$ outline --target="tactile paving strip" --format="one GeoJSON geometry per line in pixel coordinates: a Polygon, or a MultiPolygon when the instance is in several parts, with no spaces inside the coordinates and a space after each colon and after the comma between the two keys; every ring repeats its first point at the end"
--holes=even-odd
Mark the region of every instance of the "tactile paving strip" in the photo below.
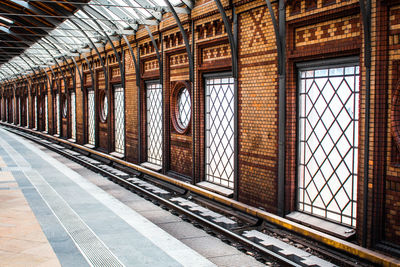
{"type": "Polygon", "coordinates": [[[83,221],[54,189],[43,178],[39,173],[31,168],[30,164],[6,142],[2,142],[1,144],[8,152],[19,166],[24,169],[25,174],[54,213],[60,222],[69,234],[81,251],[89,263],[94,266],[124,266],[115,256],[83,221]]]}
{"type": "Polygon", "coordinates": [[[66,230],[83,253],[89,262],[95,266],[124,266],[98,238],[92,231],[71,208],[41,176],[33,171],[28,171],[27,175],[59,220],[66,230]]]}

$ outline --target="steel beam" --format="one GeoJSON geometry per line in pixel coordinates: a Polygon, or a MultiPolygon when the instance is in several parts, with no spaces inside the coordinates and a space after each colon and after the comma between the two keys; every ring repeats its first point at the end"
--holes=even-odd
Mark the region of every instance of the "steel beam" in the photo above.
{"type": "MultiPolygon", "coordinates": [[[[62,56],[64,63],[68,69],[70,73],[73,80],[73,85],[74,89],[76,87],[75,74],[71,68],[69,63],[64,55],[62,55],[62,56]]],[[[55,50],[57,50],[59,53],[64,54],[50,41],[46,39],[48,38],[43,38],[43,40],[47,42],[44,43],[49,43],[47,44],[53,46],[55,50]]],[[[67,84],[64,85],[67,87],[67,84]]]]}
{"type": "Polygon", "coordinates": [[[285,134],[286,124],[286,57],[285,48],[286,44],[285,11],[285,0],[279,0],[278,7],[279,17],[279,23],[276,19],[274,11],[270,0],[266,0],[267,5],[274,29],[277,49],[278,63],[279,86],[278,93],[279,108],[278,115],[279,120],[278,123],[278,203],[277,212],[279,216],[284,216],[285,212],[285,154],[286,138],[285,134]]]}
{"type": "Polygon", "coordinates": [[[176,12],[175,10],[169,1],[170,0],[164,0],[173,16],[179,28],[181,33],[184,40],[186,51],[188,56],[189,64],[189,79],[192,84],[194,80],[194,64],[191,52],[190,45],[185,29],[184,29],[179,17],[176,12]]]}
{"type": "MultiPolygon", "coordinates": [[[[18,5],[24,7],[22,8],[27,9],[37,14],[42,15],[46,15],[46,13],[41,10],[42,9],[37,8],[29,3],[29,2],[24,1],[20,0],[9,0],[12,2],[18,5]]],[[[49,23],[55,26],[59,24],[60,22],[60,21],[55,19],[49,18],[44,19],[49,23]]]]}
{"type": "Polygon", "coordinates": [[[220,0],[214,0],[220,13],[227,33],[230,45],[231,50],[232,68],[233,76],[236,80],[237,76],[237,62],[238,64],[237,57],[237,46],[236,46],[232,30],[231,24],[227,16],[224,8],[220,0]]]}
{"type": "Polygon", "coordinates": [[[138,163],[140,164],[142,160],[142,136],[141,132],[142,120],[142,104],[141,95],[140,70],[140,49],[137,41],[136,39],[137,59],[137,65],[135,70],[137,87],[138,110],[138,163]]]}
{"type": "MultiPolygon", "coordinates": [[[[82,33],[88,40],[92,46],[92,47],[95,51],[97,55],[98,56],[103,69],[104,75],[105,73],[105,79],[106,85],[107,87],[108,81],[108,74],[107,70],[100,53],[95,45],[93,41],[86,33],[81,27],[81,26],[76,23],[72,21],[71,22],[72,24],[79,29],[82,33]]],[[[93,86],[95,85],[93,80],[93,86]]]]}
{"type": "MultiPolygon", "coordinates": [[[[82,84],[82,76],[76,61],[75,62],[75,58],[72,56],[69,57],[72,59],[72,60],[79,75],[80,81],[82,84]]],[[[51,41],[51,40],[56,41],[58,41],[50,35],[46,38],[45,38],[48,42],[55,43],[51,41]],[[49,40],[46,39],[51,39],[49,40]]],[[[62,48],[67,51],[70,51],[70,48],[66,45],[62,43],[59,44],[64,47],[62,48]]],[[[64,57],[66,64],[68,64],[66,60],[65,55],[64,57]]],[[[74,87],[76,86],[74,81],[74,87]]]]}
{"type": "MultiPolygon", "coordinates": [[[[124,75],[124,70],[121,59],[112,41],[104,29],[100,26],[96,20],[97,19],[105,16],[103,16],[103,15],[96,10],[92,8],[89,7],[89,10],[83,10],[83,11],[87,16],[91,17],[92,21],[103,31],[103,33],[108,40],[113,50],[115,55],[118,62],[119,68],[120,68],[121,76],[124,75]]],[[[114,25],[110,27],[116,27],[114,28],[118,29],[118,27],[114,25]]]]}
{"type": "Polygon", "coordinates": [[[364,170],[363,175],[363,212],[362,235],[362,245],[367,248],[368,244],[367,242],[368,226],[368,197],[369,163],[370,129],[370,96],[371,74],[371,6],[371,0],[359,0],[362,18],[363,25],[364,39],[364,65],[366,70],[365,81],[365,114],[364,137],[364,157],[363,166],[364,170]]]}

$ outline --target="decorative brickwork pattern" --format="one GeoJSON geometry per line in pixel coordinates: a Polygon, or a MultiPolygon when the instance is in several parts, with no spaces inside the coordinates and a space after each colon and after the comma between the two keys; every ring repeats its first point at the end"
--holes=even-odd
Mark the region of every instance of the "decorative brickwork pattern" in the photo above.
{"type": "Polygon", "coordinates": [[[148,72],[156,70],[160,69],[159,68],[158,60],[156,59],[152,60],[151,60],[144,62],[144,66],[143,69],[144,67],[144,72],[148,72]]]}
{"type": "Polygon", "coordinates": [[[319,43],[348,38],[360,36],[360,30],[361,23],[358,15],[343,18],[333,21],[327,21],[322,23],[314,24],[310,26],[301,27],[296,29],[295,33],[296,35],[295,39],[297,47],[319,43]]]}
{"type": "Polygon", "coordinates": [[[400,201],[398,196],[400,195],[400,181],[398,177],[394,178],[395,177],[387,177],[386,184],[386,200],[385,204],[386,224],[387,229],[385,229],[385,239],[390,242],[397,244],[400,236],[400,201]]]}
{"type": "MultiPolygon", "coordinates": [[[[138,153],[138,146],[139,142],[138,137],[139,130],[138,117],[138,90],[136,82],[136,69],[131,54],[125,49],[125,108],[125,118],[127,118],[125,123],[126,131],[125,137],[126,151],[125,150],[126,159],[131,162],[137,163],[139,162],[138,153]]],[[[134,51],[137,50],[133,47],[134,51]]],[[[135,53],[135,57],[137,56],[135,53]]]]}
{"type": "Polygon", "coordinates": [[[289,0],[288,3],[288,7],[286,13],[288,21],[296,19],[303,17],[320,13],[330,11],[334,12],[338,9],[352,4],[358,4],[359,0],[289,0]]]}
{"type": "Polygon", "coordinates": [[[170,160],[170,169],[178,173],[183,175],[190,176],[192,171],[192,152],[191,147],[192,143],[191,136],[186,136],[178,134],[171,134],[170,151],[171,149],[170,160]]]}
{"type": "MultiPolygon", "coordinates": [[[[205,180],[205,97],[204,75],[232,71],[231,53],[226,30],[214,1],[210,0],[197,0],[191,14],[178,14],[188,37],[194,59],[194,83],[189,82],[189,64],[183,38],[171,13],[165,13],[159,25],[149,26],[162,57],[162,69],[156,57],[156,50],[145,27],[139,26],[135,36],[128,37],[134,53],[140,62],[137,70],[124,39],[114,43],[125,68],[123,78],[116,57],[109,43],[99,49],[100,57],[94,50],[86,54],[87,61],[82,57],[75,59],[83,75],[83,81],[75,74],[77,142],[83,144],[88,142],[88,105],[87,88],[95,89],[93,96],[96,108],[90,119],[95,129],[96,149],[107,153],[113,151],[115,138],[112,113],[103,123],[99,119],[99,93],[124,81],[126,129],[126,161],[141,163],[146,159],[146,103],[145,82],[159,79],[163,75],[162,164],[164,174],[196,183],[205,180]],[[189,129],[178,133],[171,123],[170,95],[178,83],[187,83],[192,103],[192,112],[194,120],[189,123],[189,129]],[[107,73],[103,72],[102,60],[106,65],[107,73]],[[110,76],[106,85],[105,74],[110,76]],[[93,70],[93,78],[89,70],[93,70]]],[[[390,127],[399,128],[398,115],[391,115],[391,110],[397,107],[395,86],[400,79],[400,6],[398,0],[372,1],[372,44],[370,144],[368,166],[364,166],[364,133],[366,73],[363,60],[363,28],[358,0],[288,0],[286,9],[287,43],[286,118],[286,148],[285,213],[296,210],[298,103],[298,63],[354,56],[360,57],[360,80],[358,172],[356,242],[361,243],[363,229],[367,230],[367,247],[382,241],[390,242],[395,245],[400,245],[399,205],[400,152],[390,127]],[[363,203],[364,168],[368,168],[368,203],[363,203]],[[368,224],[363,225],[364,214],[368,224]],[[362,213],[367,206],[367,214],[362,213]]],[[[238,200],[274,213],[277,207],[278,125],[278,82],[276,40],[269,12],[263,0],[240,0],[231,2],[222,0],[228,19],[232,21],[232,5],[238,15],[238,46],[239,70],[237,87],[238,93],[238,167],[236,195],[238,200]]],[[[57,128],[60,113],[56,106],[56,92],[62,103],[62,96],[72,89],[73,83],[68,67],[60,63],[64,76],[58,68],[54,68],[55,76],[48,70],[52,82],[47,93],[44,89],[45,77],[40,75],[26,81],[31,92],[21,93],[22,84],[15,80],[17,91],[13,95],[14,85],[9,83],[1,86],[3,104],[2,117],[10,122],[28,122],[31,129],[39,119],[38,129],[44,129],[43,103],[44,93],[48,95],[49,129],[51,135],[60,132],[62,138],[69,138],[71,134],[71,117],[63,118],[57,128]],[[34,98],[38,100],[39,113],[34,112],[34,98]],[[25,112],[29,114],[24,120],[25,112]]],[[[277,15],[277,1],[272,5],[277,15]]],[[[112,99],[112,92],[108,90],[108,99],[112,99]]]]}
{"type": "Polygon", "coordinates": [[[261,7],[242,14],[239,18],[240,29],[239,34],[239,121],[239,200],[255,206],[260,206],[271,212],[276,212],[277,152],[277,93],[277,73],[276,50],[274,31],[267,7],[261,7]]]}
{"type": "Polygon", "coordinates": [[[389,48],[388,57],[389,66],[387,71],[388,81],[383,80],[382,83],[386,83],[389,87],[385,96],[389,104],[389,108],[386,112],[388,117],[386,132],[387,151],[386,156],[386,178],[383,182],[382,188],[384,189],[383,197],[378,198],[383,202],[384,208],[382,214],[383,222],[380,224],[383,230],[383,239],[399,246],[400,244],[400,201],[399,181],[400,173],[400,155],[398,133],[398,126],[399,115],[397,111],[398,107],[400,72],[399,34],[400,32],[400,5],[390,7],[388,13],[388,17],[385,18],[388,26],[388,44],[389,48]]]}
{"type": "Polygon", "coordinates": [[[231,57],[231,53],[230,46],[227,44],[222,44],[224,45],[220,45],[203,49],[203,54],[202,52],[203,57],[202,58],[202,62],[207,63],[205,62],[210,63],[216,59],[220,60],[221,59],[230,59],[231,57]]]}
{"type": "MultiPolygon", "coordinates": [[[[168,116],[168,123],[166,128],[168,129],[169,136],[166,141],[169,143],[169,153],[168,157],[169,163],[169,170],[171,170],[177,174],[187,177],[191,177],[193,164],[192,159],[192,136],[191,131],[182,131],[178,133],[173,125],[174,116],[169,111],[173,108],[169,105],[174,105],[177,101],[170,101],[166,104],[165,111],[168,116]]],[[[174,90],[180,86],[184,86],[191,90],[188,83],[186,82],[189,78],[189,64],[187,54],[183,51],[179,50],[167,57],[169,71],[168,69],[167,76],[170,81],[167,81],[165,98],[170,99],[174,94],[174,90]]]]}

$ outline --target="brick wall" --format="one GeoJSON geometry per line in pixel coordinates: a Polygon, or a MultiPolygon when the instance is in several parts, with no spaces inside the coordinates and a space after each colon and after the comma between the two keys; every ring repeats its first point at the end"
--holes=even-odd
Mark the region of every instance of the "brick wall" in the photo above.
{"type": "MultiPolygon", "coordinates": [[[[126,49],[125,53],[125,108],[126,106],[125,115],[126,121],[125,125],[126,129],[126,159],[131,162],[138,163],[138,134],[139,130],[138,119],[138,89],[136,83],[136,71],[135,67],[134,62],[130,53],[126,49]]],[[[134,45],[132,50],[136,52],[136,48],[134,45]]],[[[137,54],[135,54],[136,60],[137,58],[137,54]]]]}
{"type": "MultiPolygon", "coordinates": [[[[251,9],[239,15],[239,21],[239,118],[239,200],[257,207],[262,207],[271,212],[276,212],[277,194],[277,151],[278,123],[277,114],[278,110],[277,99],[278,94],[277,59],[276,46],[272,22],[267,8],[265,6],[251,9]]],[[[276,13],[276,4],[274,8],[276,13]]]]}
{"type": "MultiPolygon", "coordinates": [[[[286,0],[287,52],[286,138],[285,205],[286,213],[296,210],[297,186],[297,111],[298,107],[297,86],[297,63],[320,60],[322,65],[324,60],[358,55],[361,69],[358,165],[357,214],[357,242],[361,242],[363,228],[367,229],[368,245],[372,246],[383,240],[400,245],[400,220],[399,216],[400,200],[400,150],[394,135],[397,131],[393,126],[397,117],[393,100],[395,90],[400,90],[398,83],[400,76],[400,6],[398,1],[373,1],[372,37],[371,110],[369,157],[369,166],[364,166],[365,71],[363,57],[363,28],[358,0],[286,0]],[[363,203],[364,167],[368,167],[368,203],[363,203]],[[364,206],[368,207],[367,225],[363,225],[364,206]]],[[[129,41],[137,58],[140,49],[140,69],[136,69],[129,50],[124,40],[114,43],[123,58],[125,76],[121,80],[119,67],[110,44],[99,50],[106,63],[110,74],[108,87],[124,81],[125,97],[126,160],[135,163],[143,163],[146,159],[146,138],[145,81],[163,78],[164,146],[163,171],[169,175],[196,183],[204,180],[205,175],[204,74],[232,71],[231,51],[225,27],[213,0],[197,1],[191,15],[183,14],[179,15],[189,39],[194,61],[194,80],[189,82],[189,63],[183,38],[171,14],[166,13],[159,25],[148,27],[154,36],[161,54],[163,66],[162,74],[153,44],[146,29],[140,26],[136,36],[130,36],[129,41]],[[186,131],[179,131],[175,128],[172,114],[176,111],[173,95],[179,86],[187,86],[190,92],[194,117],[186,131]]],[[[238,20],[238,127],[239,131],[237,196],[239,201],[273,212],[277,211],[278,123],[278,88],[277,53],[275,35],[269,12],[264,0],[235,0],[234,3],[238,20]]],[[[93,82],[86,61],[81,58],[77,59],[78,65],[82,69],[83,85],[76,74],[76,98],[77,142],[81,144],[87,143],[87,131],[86,88],[95,87],[97,106],[96,110],[97,148],[106,152],[112,152],[114,140],[113,113],[104,123],[99,120],[99,93],[106,88],[104,73],[96,52],[86,54],[92,65],[95,77],[93,82]]],[[[61,73],[56,72],[56,77],[47,72],[54,82],[48,84],[49,132],[55,134],[54,101],[52,97],[57,89],[65,94],[66,88],[61,73]]],[[[62,119],[62,138],[70,137],[70,120],[62,119]]],[[[33,98],[36,91],[29,96],[30,129],[34,127],[33,98]]],[[[8,97],[10,112],[12,86],[2,84],[3,98],[8,97]]],[[[226,14],[232,21],[232,12],[229,1],[225,0],[226,14]]],[[[36,89],[41,82],[28,80],[30,87],[36,89]]],[[[273,3],[273,8],[277,14],[277,4],[273,3]]],[[[60,93],[60,104],[63,99],[60,93]]],[[[108,90],[109,98],[112,90],[108,90]]]]}
{"type": "Polygon", "coordinates": [[[386,80],[382,81],[386,90],[384,97],[389,108],[384,111],[387,118],[385,128],[386,146],[382,150],[385,156],[386,168],[382,165],[386,172],[386,179],[382,179],[381,190],[381,195],[378,202],[382,208],[382,219],[376,223],[384,230],[377,233],[379,237],[386,240],[400,245],[400,222],[399,218],[400,202],[400,193],[398,189],[400,173],[400,162],[398,157],[399,153],[399,145],[394,138],[397,130],[394,126],[398,116],[395,111],[397,104],[393,102],[394,96],[399,89],[398,84],[400,77],[400,54],[398,50],[399,46],[398,38],[400,26],[400,5],[385,5],[383,10],[386,16],[382,19],[387,26],[385,40],[388,48],[386,54],[387,65],[386,68],[386,80]]]}

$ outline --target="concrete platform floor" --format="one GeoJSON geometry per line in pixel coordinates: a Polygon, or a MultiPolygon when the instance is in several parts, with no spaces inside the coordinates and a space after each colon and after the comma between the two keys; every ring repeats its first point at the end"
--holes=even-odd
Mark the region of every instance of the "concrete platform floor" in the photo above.
{"type": "Polygon", "coordinates": [[[166,211],[101,176],[57,154],[0,128],[0,266],[94,266],[237,266],[264,266],[253,258],[243,253],[166,211]]]}
{"type": "MultiPolygon", "coordinates": [[[[0,266],[60,266],[58,259],[41,228],[39,223],[36,218],[11,172],[3,171],[0,174],[0,266]]],[[[4,161],[0,158],[0,166],[5,167],[4,161]]]]}

